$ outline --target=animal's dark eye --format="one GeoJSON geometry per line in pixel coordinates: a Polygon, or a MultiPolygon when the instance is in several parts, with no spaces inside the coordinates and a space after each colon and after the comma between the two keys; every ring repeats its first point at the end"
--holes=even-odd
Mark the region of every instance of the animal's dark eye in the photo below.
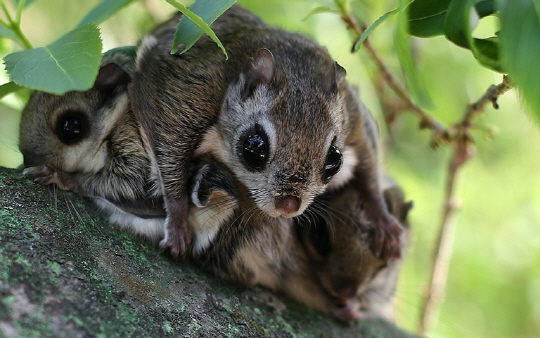
{"type": "Polygon", "coordinates": [[[81,139],[85,132],[86,124],[83,118],[78,114],[73,114],[69,113],[61,116],[58,120],[57,124],[58,131],[58,135],[60,139],[63,143],[68,144],[74,143],[81,139]]]}
{"type": "Polygon", "coordinates": [[[262,131],[261,128],[257,128],[254,132],[248,134],[244,139],[243,143],[242,152],[245,162],[252,168],[256,170],[262,170],[265,166],[268,159],[268,144],[266,136],[262,131]]]}
{"type": "Polygon", "coordinates": [[[327,155],[325,164],[323,177],[324,181],[330,180],[334,175],[338,173],[342,166],[343,162],[343,157],[341,152],[338,147],[332,145],[330,148],[327,155]]]}

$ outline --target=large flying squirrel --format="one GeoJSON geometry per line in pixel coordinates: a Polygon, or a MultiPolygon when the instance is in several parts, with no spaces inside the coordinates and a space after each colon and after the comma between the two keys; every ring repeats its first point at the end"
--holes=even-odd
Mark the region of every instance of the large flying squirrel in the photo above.
{"type": "Polygon", "coordinates": [[[402,230],[398,222],[386,209],[379,184],[379,166],[377,157],[365,128],[369,113],[361,104],[345,80],[345,70],[332,60],[328,51],[306,36],[271,27],[243,8],[235,4],[213,23],[212,28],[228,52],[228,60],[209,37],[203,35],[186,54],[170,54],[179,15],[143,39],[138,52],[134,74],[128,87],[133,110],[142,127],[144,139],[148,146],[153,169],[163,192],[167,217],[165,223],[165,237],[160,244],[161,249],[169,249],[174,257],[185,255],[191,242],[191,231],[188,224],[188,196],[187,181],[189,169],[195,154],[210,153],[227,166],[247,189],[258,208],[271,218],[300,216],[319,194],[347,185],[354,178],[366,212],[376,233],[372,248],[376,256],[386,259],[400,256],[399,236],[402,230]]]}

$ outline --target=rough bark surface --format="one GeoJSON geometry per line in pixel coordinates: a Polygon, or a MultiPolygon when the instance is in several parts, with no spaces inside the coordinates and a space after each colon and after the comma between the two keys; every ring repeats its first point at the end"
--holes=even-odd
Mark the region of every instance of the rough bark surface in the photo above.
{"type": "Polygon", "coordinates": [[[260,288],[243,290],[227,284],[205,273],[189,262],[178,263],[160,254],[152,243],[126,232],[111,224],[89,203],[72,194],[36,185],[23,177],[19,171],[0,167],[0,336],[9,337],[284,337],[413,337],[383,321],[367,320],[348,325],[344,325],[281,296],[260,288]]]}

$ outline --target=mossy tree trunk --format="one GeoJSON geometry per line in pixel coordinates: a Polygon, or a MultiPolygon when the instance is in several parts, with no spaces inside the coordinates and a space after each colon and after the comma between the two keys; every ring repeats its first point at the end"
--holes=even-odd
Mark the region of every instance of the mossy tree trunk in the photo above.
{"type": "Polygon", "coordinates": [[[409,337],[411,336],[385,322],[368,320],[346,326],[281,296],[260,288],[241,290],[208,275],[189,262],[178,263],[160,254],[152,243],[123,231],[111,224],[89,203],[71,194],[36,185],[24,178],[19,171],[0,168],[0,336],[11,337],[208,337],[409,337]]]}

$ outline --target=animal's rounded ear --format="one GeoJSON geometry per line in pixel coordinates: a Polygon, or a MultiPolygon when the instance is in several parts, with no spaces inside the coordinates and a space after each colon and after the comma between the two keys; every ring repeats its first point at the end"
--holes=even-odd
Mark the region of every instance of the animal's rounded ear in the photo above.
{"type": "Polygon", "coordinates": [[[99,91],[112,91],[117,87],[121,85],[127,85],[131,80],[130,75],[123,69],[118,65],[114,63],[110,63],[105,65],[100,68],[99,72],[94,84],[93,88],[99,91]]]}
{"type": "Polygon", "coordinates": [[[409,212],[414,206],[414,201],[405,202],[402,208],[403,209],[399,219],[401,220],[399,221],[405,221],[407,217],[409,212]]]}
{"type": "Polygon", "coordinates": [[[247,67],[246,82],[242,95],[242,99],[244,100],[251,96],[256,87],[262,84],[269,86],[275,85],[276,79],[276,71],[275,60],[272,53],[266,48],[262,48],[257,51],[255,56],[249,58],[247,67]]]}
{"type": "Polygon", "coordinates": [[[346,70],[336,62],[334,61],[329,72],[326,77],[324,88],[327,93],[333,94],[337,93],[338,87],[339,84],[346,74],[346,70]]]}

